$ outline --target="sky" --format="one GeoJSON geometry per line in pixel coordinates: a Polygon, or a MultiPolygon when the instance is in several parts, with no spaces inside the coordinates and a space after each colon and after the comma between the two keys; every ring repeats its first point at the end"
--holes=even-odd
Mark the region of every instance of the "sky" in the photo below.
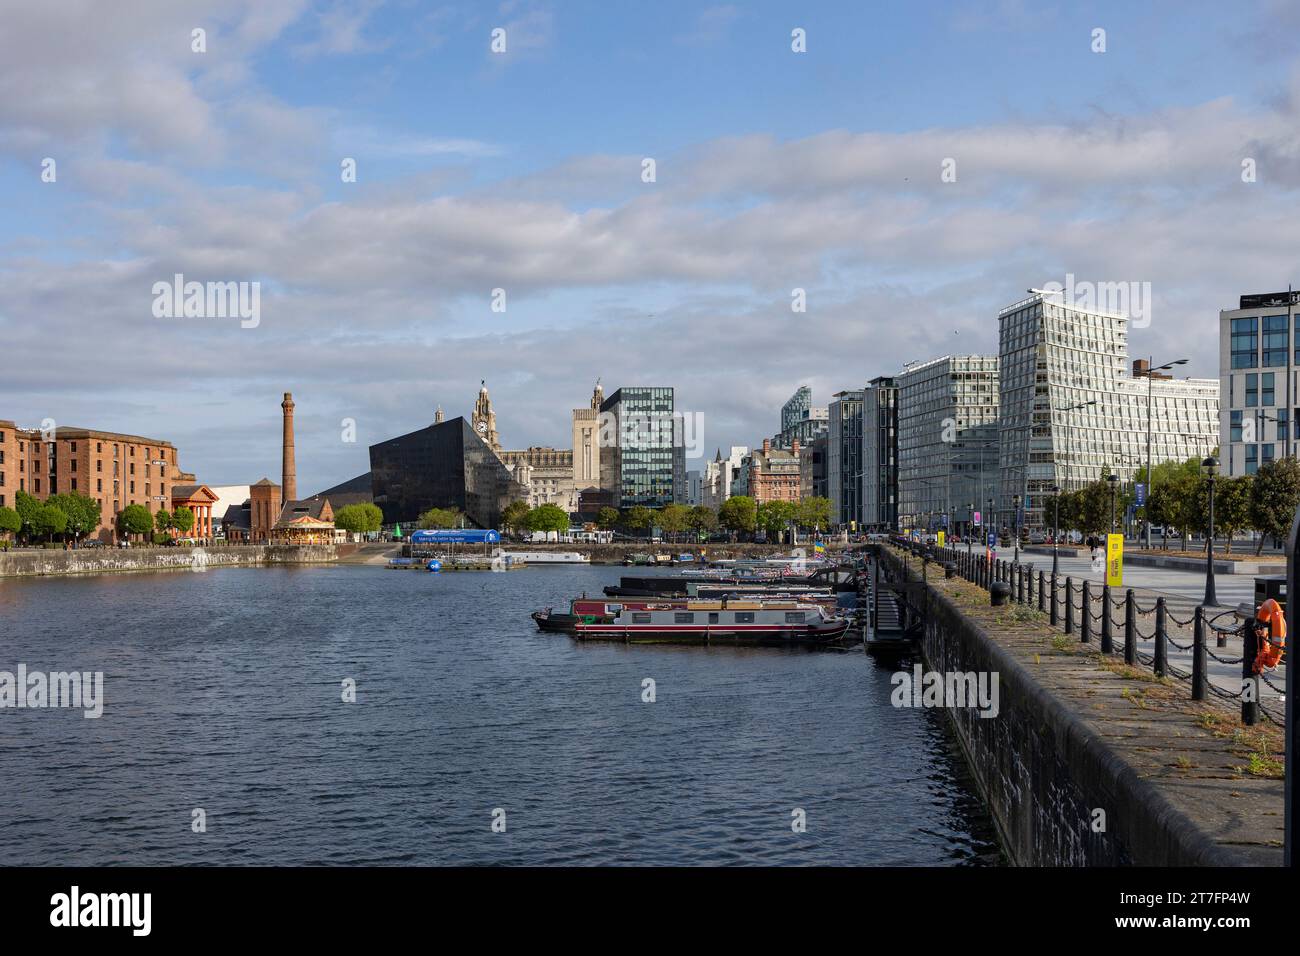
{"type": "Polygon", "coordinates": [[[1129,332],[1132,356],[1188,357],[1191,376],[1218,375],[1218,313],[1244,293],[1299,287],[1300,3],[742,2],[307,0],[0,0],[0,418],[122,431],[175,442],[184,468],[213,486],[279,478],[281,393],[295,395],[299,491],[310,494],[368,470],[368,445],[471,410],[481,380],[488,382],[504,447],[569,446],[571,408],[587,406],[593,384],[674,386],[678,409],[700,415],[702,451],[759,443],[778,430],[780,404],[806,383],[818,404],[911,362],[951,354],[997,352],[997,311],[1050,281],[1151,283],[1150,322],[1129,332]],[[257,319],[160,314],[155,283],[257,283],[257,319]]]}

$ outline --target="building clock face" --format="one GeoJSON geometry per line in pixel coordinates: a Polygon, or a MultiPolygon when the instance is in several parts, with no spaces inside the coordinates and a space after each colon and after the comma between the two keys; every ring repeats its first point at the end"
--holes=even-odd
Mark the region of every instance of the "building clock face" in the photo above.
{"type": "Polygon", "coordinates": [[[482,433],[485,433],[487,430],[487,422],[480,421],[477,426],[478,430],[482,433]]]}

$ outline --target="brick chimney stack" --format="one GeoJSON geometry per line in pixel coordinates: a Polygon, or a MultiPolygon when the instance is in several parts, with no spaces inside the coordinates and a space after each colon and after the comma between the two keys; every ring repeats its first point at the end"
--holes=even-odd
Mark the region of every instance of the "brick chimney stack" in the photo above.
{"type": "Polygon", "coordinates": [[[282,495],[285,502],[297,500],[296,479],[296,465],[294,441],[294,404],[291,393],[286,392],[282,401],[283,417],[282,462],[282,495]]]}
{"type": "Polygon", "coordinates": [[[794,439],[792,442],[792,455],[796,458],[798,458],[800,450],[800,445],[798,439],[794,439]]]}
{"type": "Polygon", "coordinates": [[[771,444],[770,439],[764,438],[762,446],[762,451],[765,457],[770,454],[770,446],[771,444]]]}

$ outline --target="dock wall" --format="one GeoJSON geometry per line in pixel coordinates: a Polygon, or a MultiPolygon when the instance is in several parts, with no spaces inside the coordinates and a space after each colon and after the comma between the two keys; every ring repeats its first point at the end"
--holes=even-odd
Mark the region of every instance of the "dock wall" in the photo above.
{"type": "MultiPolygon", "coordinates": [[[[930,564],[926,583],[915,592],[923,605],[925,622],[922,650],[927,671],[998,674],[999,704],[997,716],[983,718],[975,708],[947,707],[946,712],[1011,863],[1028,866],[1186,866],[1281,865],[1281,781],[1243,775],[1241,765],[1249,763],[1230,727],[1234,719],[1228,706],[1215,711],[1222,733],[1212,733],[1204,716],[1216,703],[1182,701],[1186,689],[1168,687],[1111,665],[1091,648],[1065,645],[1028,607],[989,607],[988,593],[959,578],[944,579],[941,567],[930,564]]],[[[915,581],[920,562],[913,558],[906,572],[899,554],[885,547],[883,561],[915,581]]]]}
{"type": "Polygon", "coordinates": [[[7,577],[169,570],[192,570],[196,568],[330,563],[336,560],[336,548],[331,545],[303,546],[257,545],[249,546],[150,548],[88,548],[72,550],[28,549],[0,552],[0,578],[7,577]]]}

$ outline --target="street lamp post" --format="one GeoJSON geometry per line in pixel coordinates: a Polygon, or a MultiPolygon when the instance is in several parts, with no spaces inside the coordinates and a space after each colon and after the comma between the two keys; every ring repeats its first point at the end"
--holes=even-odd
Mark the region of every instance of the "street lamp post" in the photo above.
{"type": "Polygon", "coordinates": [[[1115,529],[1116,494],[1119,478],[1117,474],[1111,473],[1107,478],[1110,488],[1111,507],[1110,512],[1110,533],[1114,533],[1115,529]]]}
{"type": "Polygon", "coordinates": [[[973,546],[973,524],[974,502],[972,501],[967,505],[968,511],[967,530],[968,555],[972,554],[973,546]]]}
{"type": "Polygon", "coordinates": [[[1153,482],[1152,439],[1153,401],[1153,388],[1154,372],[1168,370],[1177,365],[1185,365],[1189,359],[1183,358],[1158,366],[1154,365],[1153,359],[1149,359],[1146,374],[1148,378],[1147,431],[1147,458],[1145,499],[1146,503],[1144,508],[1145,542],[1146,549],[1151,550],[1151,531],[1150,510],[1152,498],[1153,482]]]}
{"type": "Polygon", "coordinates": [[[995,499],[991,497],[988,500],[990,520],[989,524],[993,531],[994,535],[994,548],[998,539],[999,526],[997,517],[995,513],[995,499]]]}
{"type": "Polygon", "coordinates": [[[1214,485],[1219,466],[1218,460],[1211,455],[1201,462],[1201,469],[1206,478],[1208,486],[1208,518],[1206,580],[1203,604],[1207,606],[1218,606],[1215,590],[1214,561],[1214,485]]]}
{"type": "Polygon", "coordinates": [[[1054,580],[1058,573],[1059,519],[1059,499],[1061,488],[1057,485],[1053,485],[1051,489],[1053,495],[1054,507],[1053,550],[1053,558],[1052,573],[1054,580]]]}
{"type": "Polygon", "coordinates": [[[1020,510],[1022,499],[1020,494],[1016,494],[1013,498],[1015,512],[1013,521],[1015,538],[1014,545],[1014,559],[1013,563],[1019,564],[1020,518],[1020,510]]]}

